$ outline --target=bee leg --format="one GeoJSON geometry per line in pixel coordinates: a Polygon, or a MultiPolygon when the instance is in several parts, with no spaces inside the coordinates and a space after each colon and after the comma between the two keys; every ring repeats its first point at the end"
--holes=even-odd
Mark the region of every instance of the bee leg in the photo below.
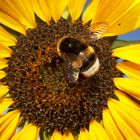
{"type": "Polygon", "coordinates": [[[76,83],[79,77],[80,70],[78,69],[74,69],[73,67],[69,66],[68,65],[66,69],[65,67],[65,71],[66,79],[67,79],[69,83],[76,83]]]}

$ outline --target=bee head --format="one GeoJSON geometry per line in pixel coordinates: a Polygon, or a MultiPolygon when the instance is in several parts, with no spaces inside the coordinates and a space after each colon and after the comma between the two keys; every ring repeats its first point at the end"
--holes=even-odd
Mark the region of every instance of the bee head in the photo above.
{"type": "Polygon", "coordinates": [[[61,56],[62,53],[71,54],[73,54],[78,55],[79,53],[80,52],[87,48],[87,47],[84,43],[79,40],[72,37],[64,37],[60,39],[57,44],[57,50],[59,55],[61,56]]]}

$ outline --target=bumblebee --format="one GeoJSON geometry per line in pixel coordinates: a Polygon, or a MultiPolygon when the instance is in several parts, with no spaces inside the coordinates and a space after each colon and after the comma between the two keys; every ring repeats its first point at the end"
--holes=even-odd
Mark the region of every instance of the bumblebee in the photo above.
{"type": "MultiPolygon", "coordinates": [[[[90,46],[88,42],[87,43],[88,38],[90,41],[98,40],[100,37],[105,31],[105,27],[99,26],[103,28],[99,28],[98,30],[88,37],[83,35],[81,36],[70,37],[70,36],[63,37],[58,41],[57,46],[57,51],[60,57],[63,59],[64,63],[64,71],[67,79],[69,83],[76,83],[79,77],[79,74],[83,74],[86,77],[90,77],[94,75],[99,69],[100,67],[100,63],[98,58],[96,54],[93,46],[90,46]]],[[[97,28],[97,25],[96,26],[97,28]]]]}

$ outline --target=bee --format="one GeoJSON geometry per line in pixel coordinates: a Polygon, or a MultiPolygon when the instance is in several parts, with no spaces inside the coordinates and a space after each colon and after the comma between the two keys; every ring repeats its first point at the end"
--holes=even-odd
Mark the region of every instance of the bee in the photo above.
{"type": "Polygon", "coordinates": [[[83,35],[75,36],[67,36],[63,37],[58,41],[57,46],[57,51],[59,56],[63,59],[64,63],[64,71],[67,79],[69,83],[76,83],[79,77],[79,74],[83,74],[86,77],[90,77],[94,75],[99,69],[100,67],[100,63],[98,58],[95,52],[94,46],[90,46],[89,43],[89,42],[97,40],[101,38],[102,34],[106,31],[107,28],[106,24],[100,23],[101,24],[100,27],[98,24],[91,27],[94,28],[96,27],[96,31],[91,34],[88,36],[83,35]],[[98,25],[100,28],[97,28],[98,25]]]}

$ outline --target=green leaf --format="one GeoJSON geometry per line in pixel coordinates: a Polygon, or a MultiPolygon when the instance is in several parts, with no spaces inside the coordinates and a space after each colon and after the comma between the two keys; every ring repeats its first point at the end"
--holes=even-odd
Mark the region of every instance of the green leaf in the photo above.
{"type": "Polygon", "coordinates": [[[113,43],[111,48],[113,49],[121,47],[128,46],[134,44],[140,43],[140,41],[131,41],[119,40],[115,40],[113,43]]]}
{"type": "Polygon", "coordinates": [[[44,131],[46,130],[41,129],[40,132],[40,139],[43,140],[50,140],[50,138],[51,136],[46,134],[48,133],[44,131]]]}
{"type": "Polygon", "coordinates": [[[62,16],[64,19],[68,19],[69,15],[70,15],[68,9],[65,9],[65,10],[62,15],[62,16]]]}

